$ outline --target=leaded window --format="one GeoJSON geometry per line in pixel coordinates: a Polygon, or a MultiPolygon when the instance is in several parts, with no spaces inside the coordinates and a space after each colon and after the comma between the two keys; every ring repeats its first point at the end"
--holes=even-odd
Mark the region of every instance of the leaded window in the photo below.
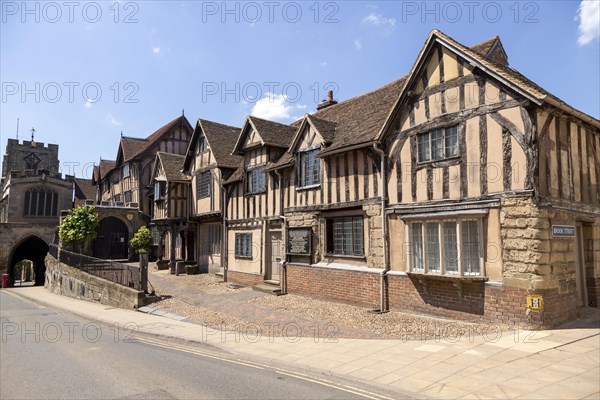
{"type": "Polygon", "coordinates": [[[300,181],[300,186],[302,187],[316,185],[320,184],[320,161],[317,155],[319,153],[319,149],[312,149],[314,150],[303,151],[299,153],[299,157],[300,163],[299,167],[300,181]]]}
{"type": "Polygon", "coordinates": [[[252,233],[236,233],[235,238],[235,256],[237,257],[252,258],[252,233]]]}
{"type": "Polygon", "coordinates": [[[344,217],[330,218],[326,220],[327,240],[327,253],[334,255],[351,256],[364,256],[364,247],[363,218],[361,215],[354,217],[344,217]]]}
{"type": "Polygon", "coordinates": [[[211,184],[212,176],[210,171],[206,171],[197,175],[196,188],[196,193],[198,198],[205,198],[211,196],[211,184]]]}
{"type": "Polygon", "coordinates": [[[265,191],[266,187],[266,175],[263,168],[259,167],[251,170],[247,172],[247,193],[251,194],[256,193],[261,193],[265,191]]]}
{"type": "Polygon", "coordinates": [[[436,221],[411,222],[408,226],[408,257],[410,270],[414,272],[452,275],[483,275],[481,248],[482,239],[481,235],[480,220],[443,220],[436,221]]]}
{"type": "Polygon", "coordinates": [[[458,156],[458,130],[456,125],[451,127],[434,129],[417,135],[417,146],[418,162],[424,162],[437,161],[458,156]]]}

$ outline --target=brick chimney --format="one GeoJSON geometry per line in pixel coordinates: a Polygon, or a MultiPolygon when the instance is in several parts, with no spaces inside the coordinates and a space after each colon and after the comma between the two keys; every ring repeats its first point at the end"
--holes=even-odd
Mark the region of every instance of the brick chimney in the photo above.
{"type": "Polygon", "coordinates": [[[333,99],[333,91],[329,89],[327,99],[322,100],[317,106],[318,111],[328,107],[332,105],[334,105],[338,103],[337,101],[333,99]]]}

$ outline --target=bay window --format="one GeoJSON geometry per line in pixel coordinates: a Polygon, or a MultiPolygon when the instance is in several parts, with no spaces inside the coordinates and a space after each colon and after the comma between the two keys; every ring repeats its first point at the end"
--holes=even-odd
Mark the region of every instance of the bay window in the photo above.
{"type": "Polygon", "coordinates": [[[483,276],[482,235],[481,220],[451,220],[411,222],[407,223],[408,251],[408,261],[410,271],[419,273],[464,276],[483,276]]]}

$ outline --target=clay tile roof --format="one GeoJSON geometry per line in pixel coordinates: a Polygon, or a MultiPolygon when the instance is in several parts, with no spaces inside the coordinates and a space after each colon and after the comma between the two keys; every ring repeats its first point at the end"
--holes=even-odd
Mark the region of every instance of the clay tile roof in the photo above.
{"type": "Polygon", "coordinates": [[[86,199],[91,200],[96,200],[97,188],[92,185],[92,180],[88,179],[74,178],[75,186],[75,194],[76,198],[82,200],[86,199]]]}
{"type": "Polygon", "coordinates": [[[113,169],[116,165],[116,161],[110,160],[100,160],[99,168],[100,176],[100,180],[104,179],[105,178],[107,173],[113,169]]]}
{"type": "Polygon", "coordinates": [[[99,174],[99,167],[96,165],[94,165],[92,175],[92,183],[98,183],[100,179],[99,174]]]}
{"type": "MultiPolygon", "coordinates": [[[[189,122],[185,116],[181,115],[166,124],[160,128],[144,139],[135,139],[137,140],[143,140],[144,145],[142,146],[140,145],[135,154],[129,158],[124,157],[125,160],[133,158],[143,153],[153,145],[166,133],[179,124],[186,125],[189,127],[190,131],[193,130],[189,122]]],[[[127,138],[129,139],[133,139],[135,138],[127,138]]],[[[138,145],[133,145],[136,147],[138,145]]]]}
{"type": "Polygon", "coordinates": [[[120,140],[120,144],[123,154],[123,161],[128,161],[138,154],[141,150],[147,146],[149,140],[142,138],[136,138],[123,136],[120,140]]]}
{"type": "Polygon", "coordinates": [[[233,168],[237,168],[242,158],[240,156],[231,154],[240,133],[240,128],[226,125],[202,119],[198,120],[206,137],[211,150],[216,160],[218,167],[233,168]]]}
{"type": "Polygon", "coordinates": [[[225,185],[236,182],[242,180],[244,172],[244,164],[243,159],[239,164],[237,168],[232,174],[224,183],[224,185],[225,185]]]}
{"type": "Polygon", "coordinates": [[[185,175],[182,171],[185,158],[184,156],[170,153],[161,152],[157,152],[157,156],[163,168],[167,181],[174,182],[179,182],[190,181],[192,177],[185,175]]]}
{"type": "Polygon", "coordinates": [[[336,124],[335,133],[331,145],[322,151],[322,155],[330,151],[352,145],[367,143],[373,140],[384,124],[391,110],[399,96],[406,78],[406,76],[372,91],[349,99],[323,109],[310,116],[336,124]]]}
{"type": "Polygon", "coordinates": [[[485,57],[487,57],[489,53],[493,48],[496,43],[500,40],[499,36],[495,36],[495,37],[489,39],[475,45],[471,46],[471,49],[476,52],[485,57]]]}
{"type": "Polygon", "coordinates": [[[296,132],[296,128],[292,126],[272,121],[267,120],[253,116],[249,116],[249,118],[266,145],[287,148],[290,144],[296,132]]]}
{"type": "Polygon", "coordinates": [[[317,117],[313,115],[307,115],[307,117],[321,135],[325,141],[330,143],[334,140],[335,136],[335,131],[338,124],[334,122],[322,119],[317,117]]]}

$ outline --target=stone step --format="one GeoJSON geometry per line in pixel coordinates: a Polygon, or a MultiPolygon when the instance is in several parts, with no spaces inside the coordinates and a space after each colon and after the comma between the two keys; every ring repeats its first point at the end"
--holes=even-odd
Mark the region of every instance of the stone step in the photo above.
{"type": "Polygon", "coordinates": [[[281,291],[280,287],[275,285],[269,284],[257,284],[259,285],[254,285],[252,288],[253,290],[262,292],[278,296],[282,294],[281,291]]]}

